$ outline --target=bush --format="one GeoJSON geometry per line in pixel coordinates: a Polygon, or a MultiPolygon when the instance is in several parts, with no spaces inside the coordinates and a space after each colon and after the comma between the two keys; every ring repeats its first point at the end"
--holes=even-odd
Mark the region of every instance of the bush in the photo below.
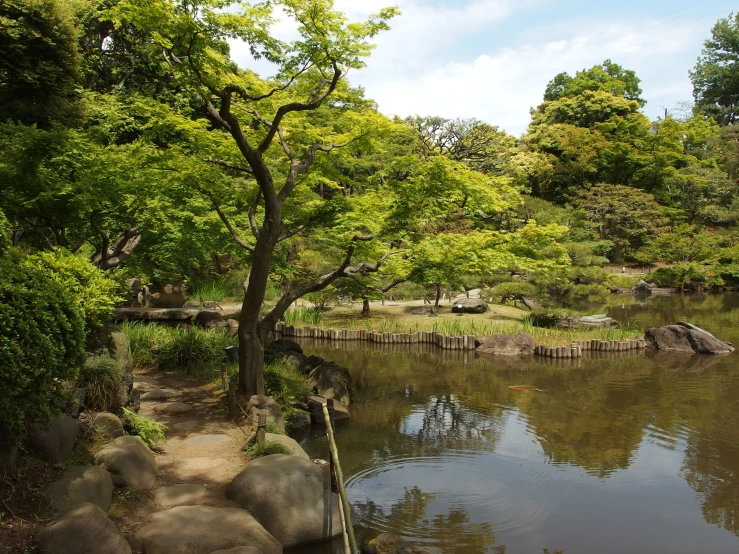
{"type": "Polygon", "coordinates": [[[28,257],[28,262],[47,274],[53,280],[61,285],[76,297],[83,314],[87,332],[100,326],[110,319],[116,304],[123,299],[118,296],[119,285],[105,273],[91,264],[87,258],[79,255],[70,254],[62,250],[51,252],[42,252],[28,257]]]}
{"type": "Polygon", "coordinates": [[[536,308],[529,313],[526,318],[534,326],[548,328],[556,327],[560,321],[576,317],[576,314],[568,310],[553,308],[536,308]]]}
{"type": "Polygon", "coordinates": [[[10,232],[11,234],[11,228],[10,224],[2,210],[0,210],[0,255],[4,253],[11,245],[10,232]]]}
{"type": "Polygon", "coordinates": [[[139,436],[150,448],[154,445],[156,441],[165,441],[165,436],[164,432],[166,427],[160,423],[139,415],[123,407],[123,425],[127,434],[139,436]]]}
{"type": "Polygon", "coordinates": [[[251,445],[247,445],[244,449],[247,454],[253,459],[273,454],[291,454],[290,450],[285,446],[279,443],[272,442],[264,440],[266,441],[262,444],[252,443],[251,445]]]}
{"type": "Polygon", "coordinates": [[[76,385],[86,391],[85,404],[88,409],[100,412],[109,410],[114,404],[122,383],[122,374],[120,366],[114,359],[106,357],[96,357],[87,359],[80,370],[76,385]]]}
{"type": "Polygon", "coordinates": [[[21,438],[25,421],[47,422],[54,412],[54,407],[61,404],[65,395],[62,388],[62,381],[75,381],[78,369],[85,361],[83,315],[77,300],[67,288],[49,278],[46,271],[28,262],[26,257],[12,248],[0,258],[0,392],[0,426],[14,442],[21,438]]]}
{"type": "Polygon", "coordinates": [[[306,377],[290,364],[286,364],[282,360],[278,360],[270,364],[265,365],[263,373],[265,388],[265,394],[273,398],[282,405],[286,406],[298,396],[303,393],[310,391],[306,377]]]}

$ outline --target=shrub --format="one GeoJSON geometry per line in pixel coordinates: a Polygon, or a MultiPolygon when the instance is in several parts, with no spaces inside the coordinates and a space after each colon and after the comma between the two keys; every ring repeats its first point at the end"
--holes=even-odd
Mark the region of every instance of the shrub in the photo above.
{"type": "Polygon", "coordinates": [[[117,302],[123,300],[118,295],[119,285],[105,273],[91,264],[88,259],[80,255],[70,254],[61,249],[53,252],[42,252],[28,257],[28,262],[47,274],[53,280],[61,285],[76,297],[83,314],[87,332],[105,323],[111,316],[117,302]]]}
{"type": "Polygon", "coordinates": [[[550,328],[557,326],[560,321],[576,317],[576,314],[568,310],[553,308],[536,308],[529,313],[526,318],[533,326],[538,327],[550,328]]]}
{"type": "Polygon", "coordinates": [[[279,443],[272,442],[264,440],[266,441],[262,444],[252,443],[244,448],[245,452],[253,459],[273,454],[291,454],[290,450],[285,446],[279,443]]]}
{"type": "Polygon", "coordinates": [[[125,431],[130,435],[134,435],[138,436],[151,448],[156,441],[165,441],[165,426],[155,421],[139,415],[123,407],[123,423],[125,431]]]}
{"type": "Polygon", "coordinates": [[[265,365],[263,373],[265,388],[265,394],[273,398],[282,405],[287,405],[299,395],[306,392],[310,391],[306,377],[300,373],[297,369],[281,360],[278,360],[270,364],[265,365]]]}
{"type": "Polygon", "coordinates": [[[87,359],[80,370],[76,385],[86,391],[86,397],[85,404],[88,409],[99,412],[106,411],[115,404],[116,398],[122,384],[122,374],[120,366],[114,359],[106,357],[96,357],[87,359]]]}
{"type": "Polygon", "coordinates": [[[11,229],[10,224],[2,210],[0,210],[0,255],[8,249],[11,243],[10,237],[11,229]]]}
{"type": "Polygon", "coordinates": [[[67,288],[51,279],[35,264],[27,263],[27,257],[11,248],[6,254],[0,257],[0,392],[0,425],[12,440],[16,441],[21,438],[25,421],[33,420],[46,423],[53,414],[54,407],[60,405],[65,394],[62,388],[62,381],[74,381],[85,358],[83,315],[77,300],[67,288]]]}

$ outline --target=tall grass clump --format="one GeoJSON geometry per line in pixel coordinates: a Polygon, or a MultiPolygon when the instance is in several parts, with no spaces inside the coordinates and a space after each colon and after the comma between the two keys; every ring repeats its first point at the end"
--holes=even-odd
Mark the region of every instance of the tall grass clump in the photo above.
{"type": "Polygon", "coordinates": [[[288,455],[291,454],[290,450],[285,446],[279,443],[264,440],[266,441],[262,444],[254,443],[245,446],[244,451],[253,459],[274,454],[284,454],[288,455]]]}
{"type": "Polygon", "coordinates": [[[221,302],[226,298],[230,296],[229,292],[229,283],[221,279],[210,278],[206,280],[193,283],[190,287],[191,291],[188,295],[188,299],[192,300],[213,301],[221,302]]]}
{"type": "Polygon", "coordinates": [[[138,436],[151,448],[157,441],[165,442],[165,426],[155,421],[139,415],[134,412],[123,407],[123,425],[127,434],[138,436]]]}
{"type": "Polygon", "coordinates": [[[127,322],[121,325],[131,344],[134,366],[139,369],[176,369],[189,368],[196,373],[205,370],[217,370],[223,357],[225,346],[236,345],[238,338],[218,329],[205,329],[197,327],[169,327],[151,323],[127,322]]]}
{"type": "Polygon", "coordinates": [[[323,314],[320,310],[313,308],[298,307],[288,309],[284,315],[286,325],[298,326],[305,325],[320,325],[323,321],[323,314]]]}
{"type": "Polygon", "coordinates": [[[99,412],[108,411],[114,404],[122,383],[122,372],[119,363],[112,358],[104,357],[93,357],[86,360],[79,373],[76,385],[85,391],[85,404],[88,409],[99,412]]]}

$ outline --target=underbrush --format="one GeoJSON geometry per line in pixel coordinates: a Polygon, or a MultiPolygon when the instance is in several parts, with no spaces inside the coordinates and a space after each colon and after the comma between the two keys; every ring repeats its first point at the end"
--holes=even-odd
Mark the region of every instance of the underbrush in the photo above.
{"type": "Polygon", "coordinates": [[[125,430],[128,435],[132,435],[139,436],[150,448],[158,441],[165,442],[165,426],[155,421],[139,415],[123,407],[123,425],[125,430]]]}
{"type": "MultiPolygon", "coordinates": [[[[265,364],[263,371],[265,390],[265,395],[270,397],[279,403],[286,418],[290,415],[294,409],[290,404],[303,394],[311,390],[306,377],[290,363],[284,360],[277,360],[269,364],[265,364]]],[[[234,383],[238,381],[238,364],[229,365],[228,372],[230,382],[234,383]]]]}
{"type": "Polygon", "coordinates": [[[134,366],[138,369],[155,369],[159,370],[178,369],[189,369],[190,372],[211,380],[220,374],[220,365],[226,346],[237,345],[238,338],[218,329],[205,329],[197,327],[169,327],[153,323],[127,322],[120,326],[131,342],[134,366]]]}
{"type": "Polygon", "coordinates": [[[319,310],[315,308],[296,307],[287,310],[284,315],[284,323],[287,325],[297,326],[312,325],[320,325],[323,321],[323,313],[319,310]]]}
{"type": "Polygon", "coordinates": [[[105,357],[94,357],[86,360],[79,373],[76,385],[85,391],[85,404],[87,408],[97,412],[107,411],[114,404],[122,382],[122,373],[120,365],[114,359],[105,357]]]}
{"type": "Polygon", "coordinates": [[[291,453],[289,449],[282,444],[264,440],[266,441],[260,445],[255,443],[245,446],[244,451],[253,459],[274,454],[285,454],[289,455],[291,453]]]}

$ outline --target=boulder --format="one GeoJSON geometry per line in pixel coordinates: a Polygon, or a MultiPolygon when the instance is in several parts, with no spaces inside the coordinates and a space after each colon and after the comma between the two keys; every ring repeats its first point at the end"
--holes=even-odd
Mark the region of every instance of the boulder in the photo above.
{"type": "MultiPolygon", "coordinates": [[[[327,398],[317,395],[310,395],[308,398],[308,405],[310,409],[311,416],[313,423],[325,424],[325,419],[322,406],[326,403],[327,398]]],[[[334,421],[348,420],[351,417],[348,410],[341,402],[334,400],[334,421]]]]}
{"type": "Polygon", "coordinates": [[[71,466],[66,468],[64,476],[60,479],[52,483],[46,488],[45,497],[53,509],[60,512],[75,508],[87,503],[93,504],[100,507],[106,513],[112,503],[113,485],[111,476],[106,470],[96,466],[71,466]]]}
{"type": "Polygon", "coordinates": [[[645,335],[647,346],[658,350],[717,355],[732,353],[735,349],[731,344],[720,340],[704,330],[685,322],[677,322],[679,324],[647,329],[645,335]]]}
{"type": "Polygon", "coordinates": [[[634,286],[633,289],[635,293],[640,294],[638,293],[645,294],[651,294],[653,285],[650,284],[643,280],[639,280],[634,286]]]}
{"type": "Polygon", "coordinates": [[[307,437],[310,432],[311,424],[311,418],[310,413],[300,410],[294,410],[288,418],[285,427],[285,431],[288,436],[298,441],[300,441],[307,437]]]}
{"type": "Polygon", "coordinates": [[[95,464],[104,464],[107,470],[111,473],[113,484],[117,487],[126,487],[132,490],[147,490],[156,486],[157,464],[153,453],[138,436],[124,436],[115,439],[113,443],[107,446],[98,453],[95,459],[95,464]]]}
{"type": "Polygon", "coordinates": [[[610,327],[618,325],[618,321],[604,314],[600,314],[598,315],[591,315],[569,318],[561,320],[557,323],[557,327],[568,328],[578,328],[582,329],[593,328],[599,328],[610,327]]]}
{"type": "Polygon", "coordinates": [[[310,460],[309,456],[295,440],[285,435],[270,433],[265,433],[265,441],[279,444],[287,448],[291,455],[292,455],[305,460],[310,460]]]}
{"type": "Polygon", "coordinates": [[[308,374],[314,369],[324,363],[325,360],[322,357],[314,355],[312,355],[305,358],[299,368],[300,372],[304,374],[308,374]]]}
{"type": "Polygon", "coordinates": [[[247,546],[253,547],[263,554],[282,554],[282,547],[278,541],[268,533],[252,515],[240,508],[218,508],[203,506],[180,506],[153,514],[141,525],[131,538],[131,543],[135,550],[147,554],[210,554],[215,551],[247,546]]]}
{"type": "Polygon", "coordinates": [[[59,519],[39,533],[38,539],[41,554],[132,554],[131,548],[114,523],[109,520],[103,510],[95,504],[86,503],[63,514],[59,519]]]}
{"type": "Polygon", "coordinates": [[[514,336],[502,334],[496,334],[489,338],[482,340],[476,351],[481,354],[500,356],[524,356],[533,355],[535,343],[532,337],[526,333],[522,332],[514,336]]]}
{"type": "Polygon", "coordinates": [[[277,360],[283,360],[297,368],[299,368],[306,358],[303,353],[302,349],[299,344],[287,339],[279,339],[265,344],[264,360],[266,365],[277,360]]]}
{"type": "Polygon", "coordinates": [[[48,429],[39,424],[32,424],[29,438],[31,447],[40,458],[56,463],[69,460],[72,455],[78,431],[78,426],[76,421],[67,415],[51,419],[48,429]]]}
{"type": "Polygon", "coordinates": [[[92,331],[87,340],[87,351],[92,354],[97,356],[106,355],[116,360],[120,365],[124,374],[127,375],[131,374],[133,370],[133,359],[129,340],[126,334],[117,326],[111,323],[107,323],[101,327],[92,331]]]}
{"type": "Polygon", "coordinates": [[[183,394],[181,392],[173,389],[168,389],[156,389],[145,393],[141,395],[141,400],[156,400],[167,399],[181,396],[183,394]]]}
{"type": "Polygon", "coordinates": [[[369,547],[365,552],[375,554],[432,554],[428,550],[421,548],[410,543],[404,539],[395,535],[388,533],[383,533],[370,542],[369,547]]]}
{"type": "Polygon", "coordinates": [[[202,310],[196,314],[192,321],[194,325],[202,327],[206,327],[211,326],[216,322],[225,321],[220,313],[215,311],[202,310]]]}
{"type": "Polygon", "coordinates": [[[246,408],[246,411],[255,423],[256,423],[260,414],[265,413],[267,423],[274,423],[284,430],[284,415],[278,403],[273,399],[267,396],[261,395],[255,395],[250,398],[246,408]]]}
{"type": "Polygon", "coordinates": [[[485,301],[479,298],[463,298],[459,299],[455,299],[452,305],[452,313],[475,313],[479,314],[487,312],[489,308],[485,301]]]}
{"type": "Polygon", "coordinates": [[[332,362],[325,362],[315,368],[308,374],[308,384],[318,395],[326,398],[330,398],[341,401],[347,407],[350,403],[350,399],[352,387],[351,375],[348,370],[332,362]]]}
{"type": "Polygon", "coordinates": [[[214,552],[209,553],[211,554],[262,554],[262,551],[252,546],[238,546],[235,548],[230,548],[227,550],[217,550],[214,552]]]}
{"type": "Polygon", "coordinates": [[[97,415],[91,423],[91,427],[101,436],[108,439],[114,439],[124,435],[123,425],[120,419],[116,415],[105,412],[97,415]]]}
{"type": "Polygon", "coordinates": [[[297,545],[329,539],[342,533],[338,496],[331,492],[328,472],[310,461],[289,455],[275,454],[253,460],[226,488],[226,496],[254,514],[267,531],[286,548],[297,545]]]}

